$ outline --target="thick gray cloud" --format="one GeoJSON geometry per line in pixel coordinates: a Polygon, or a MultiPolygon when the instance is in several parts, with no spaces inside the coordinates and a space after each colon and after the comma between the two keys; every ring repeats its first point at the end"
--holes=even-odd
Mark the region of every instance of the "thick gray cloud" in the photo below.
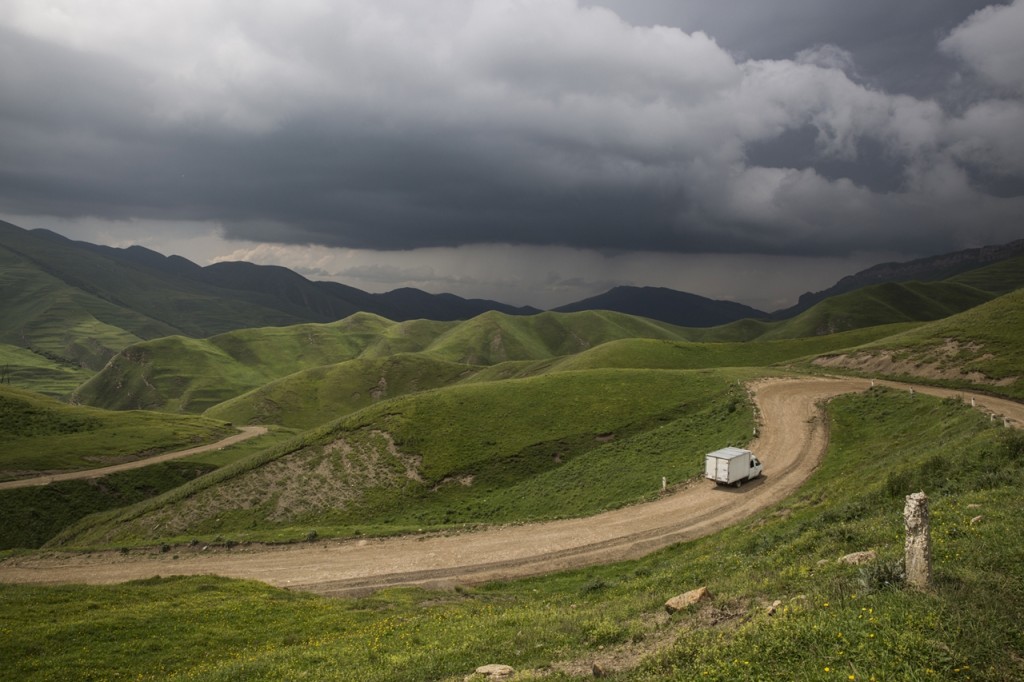
{"type": "Polygon", "coordinates": [[[921,254],[1019,238],[1024,207],[1024,98],[1020,23],[1024,0],[1008,6],[949,0],[892,3],[789,0],[577,3],[571,0],[441,0],[437,2],[162,1],[10,0],[0,7],[0,207],[5,214],[215,222],[230,239],[382,250],[486,244],[546,245],[612,251],[846,256],[863,251],[921,254]]]}

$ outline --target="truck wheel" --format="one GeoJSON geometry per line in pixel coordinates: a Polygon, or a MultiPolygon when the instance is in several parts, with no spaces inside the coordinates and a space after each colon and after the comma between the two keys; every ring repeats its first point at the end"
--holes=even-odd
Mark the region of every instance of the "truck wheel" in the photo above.
{"type": "Polygon", "coordinates": [[[742,484],[742,480],[738,480],[733,484],[735,488],[740,488],[742,484]]]}

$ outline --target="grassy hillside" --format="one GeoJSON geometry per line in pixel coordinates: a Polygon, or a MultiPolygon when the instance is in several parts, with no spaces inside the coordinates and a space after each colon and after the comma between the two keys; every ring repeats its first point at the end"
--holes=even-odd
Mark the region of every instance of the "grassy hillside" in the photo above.
{"type": "Polygon", "coordinates": [[[44,486],[0,490],[0,517],[9,522],[0,526],[0,549],[15,548],[38,548],[69,526],[94,513],[113,510],[140,502],[174,489],[204,474],[289,440],[296,434],[291,430],[274,428],[266,435],[215,450],[194,454],[184,458],[90,479],[52,482],[44,486]]]}
{"type": "Polygon", "coordinates": [[[173,333],[175,329],[124,310],[109,302],[67,285],[11,251],[0,246],[0,287],[4,293],[0,305],[0,313],[4,322],[0,331],[0,342],[29,349],[53,362],[99,370],[116,351],[149,335],[154,336],[173,333]]]}
{"type": "Polygon", "coordinates": [[[45,356],[18,346],[0,343],[0,366],[3,370],[6,384],[22,389],[54,397],[68,396],[79,385],[91,376],[92,372],[74,363],[45,356]]]}
{"type": "Polygon", "coordinates": [[[64,529],[90,514],[131,505],[173,489],[215,469],[213,465],[174,460],[98,478],[55,482],[45,485],[0,491],[0,516],[6,520],[0,528],[0,549],[40,547],[64,529]]]}
{"type": "Polygon", "coordinates": [[[879,340],[845,353],[825,355],[815,360],[814,365],[836,371],[851,371],[868,375],[910,379],[955,387],[976,388],[1018,399],[1024,398],[1024,345],[1021,340],[1024,329],[1024,290],[1018,290],[962,313],[879,340]]]}
{"type": "Polygon", "coordinates": [[[297,372],[214,406],[205,412],[205,416],[240,424],[279,424],[300,429],[309,429],[388,398],[452,384],[477,371],[474,367],[435,359],[423,354],[397,354],[386,358],[358,359],[297,372]]]}
{"type": "Polygon", "coordinates": [[[38,473],[94,468],[174,449],[191,447],[197,444],[217,440],[235,431],[223,422],[203,417],[137,412],[112,412],[92,408],[69,406],[49,398],[18,389],[0,386],[0,480],[24,477],[38,473]]]}
{"type": "Polygon", "coordinates": [[[1015,290],[1024,287],[1024,256],[1019,256],[977,269],[952,277],[947,281],[961,284],[992,293],[1001,295],[1015,290]]]}
{"type": "Polygon", "coordinates": [[[996,294],[979,286],[993,286],[1002,274],[1010,275],[1001,263],[963,275],[963,281],[889,283],[870,286],[848,293],[834,296],[818,303],[793,318],[776,321],[746,319],[713,328],[685,330],[687,340],[698,342],[735,343],[785,340],[814,337],[900,324],[910,325],[942,318],[963,311],[992,299],[996,294]]]}
{"type": "Polygon", "coordinates": [[[937,320],[991,300],[992,294],[961,284],[950,282],[907,282],[880,284],[826,299],[801,314],[766,331],[758,340],[786,339],[820,335],[889,324],[937,320]]]}
{"type": "Polygon", "coordinates": [[[823,352],[829,349],[847,348],[890,336],[915,325],[884,325],[865,329],[814,337],[786,340],[738,343],[704,343],[678,342],[642,339],[628,339],[610,342],[584,352],[558,360],[547,367],[546,371],[562,371],[600,367],[619,367],[669,369],[693,369],[723,367],[764,367],[823,352]]]}
{"type": "Polygon", "coordinates": [[[761,348],[736,344],[695,344],[646,338],[627,338],[605,341],[625,334],[676,336],[684,331],[615,313],[597,312],[569,314],[548,313],[530,318],[490,314],[451,328],[430,343],[428,333],[439,331],[438,323],[405,323],[388,327],[377,342],[371,343],[359,359],[298,372],[231,399],[206,411],[207,416],[239,423],[276,423],[298,428],[310,428],[388,397],[459,383],[475,383],[529,377],[557,371],[608,368],[688,369],[756,365],[799,357],[827,349],[856,345],[892,332],[883,328],[804,341],[778,342],[761,348]],[[541,358],[528,360],[508,360],[484,367],[447,361],[436,356],[492,361],[511,355],[541,358]],[[384,348],[426,348],[421,352],[379,356],[384,348]]]}
{"type": "Polygon", "coordinates": [[[157,268],[127,252],[84,245],[45,231],[28,231],[0,222],[0,255],[6,284],[17,285],[14,296],[0,302],[0,312],[13,323],[4,326],[9,330],[25,330],[25,336],[7,342],[22,346],[64,344],[66,357],[86,362],[95,370],[105,362],[96,360],[95,353],[109,354],[136,340],[175,334],[205,336],[241,327],[300,323],[306,318],[263,307],[254,294],[249,301],[236,292],[188,280],[188,270],[199,268],[183,259],[169,260],[152,253],[161,262],[157,268]]]}
{"type": "Polygon", "coordinates": [[[397,324],[369,314],[359,314],[338,322],[238,330],[206,339],[172,336],[136,344],[123,350],[99,373],[76,390],[73,397],[77,401],[109,409],[155,409],[197,413],[230,398],[297,371],[353,359],[380,337],[381,330],[397,324]]]}
{"type": "Polygon", "coordinates": [[[490,312],[464,322],[441,323],[424,321],[397,323],[364,312],[334,323],[240,330],[201,340],[177,336],[139,343],[125,349],[101,372],[80,387],[74,394],[75,401],[110,409],[157,409],[198,413],[224,401],[294,373],[359,358],[385,358],[397,352],[422,352],[432,360],[473,365],[487,365],[505,361],[545,359],[583,350],[612,339],[633,338],[682,338],[685,330],[617,313],[597,312],[565,314],[547,313],[526,317],[490,312]]]}
{"type": "Polygon", "coordinates": [[[81,679],[226,680],[231,679],[460,680],[485,662],[504,662],[523,672],[523,679],[592,680],[592,664],[599,663],[617,680],[1008,680],[1024,678],[1024,643],[1018,626],[1024,615],[1024,549],[1013,541],[1024,504],[1019,485],[1024,469],[1024,443],[957,402],[875,390],[832,401],[831,445],[823,464],[799,493],[741,525],[698,541],[677,545],[640,560],[532,579],[436,593],[410,589],[392,590],[360,600],[326,599],[249,582],[206,577],[156,579],[114,586],[1,586],[0,654],[10,679],[81,679]],[[903,545],[902,496],[921,488],[931,496],[934,588],[925,594],[902,588],[897,568],[903,545]],[[708,586],[712,600],[669,617],[661,607],[666,598],[698,586],[708,586]],[[879,560],[859,567],[836,562],[838,556],[874,548],[879,560]],[[779,600],[774,616],[766,609],[779,600]]]}
{"type": "Polygon", "coordinates": [[[675,483],[699,473],[704,451],[747,441],[753,424],[739,380],[750,375],[739,371],[695,372],[641,370],[595,370],[560,373],[521,380],[455,386],[392,399],[358,411],[293,443],[223,469],[177,491],[116,514],[91,518],[59,539],[65,545],[152,543],[158,536],[300,539],[314,528],[321,536],[451,527],[457,524],[496,523],[586,514],[656,495],[663,475],[675,483]]]}
{"type": "Polygon", "coordinates": [[[577,313],[547,313],[526,317],[491,312],[461,323],[419,321],[396,323],[363,313],[332,324],[241,330],[203,340],[172,337],[137,344],[124,350],[105,370],[75,391],[75,400],[112,409],[139,408],[194,412],[208,410],[211,417],[243,423],[276,423],[306,429],[388,397],[460,382],[475,382],[520,378],[551,372],[604,367],[676,369],[767,365],[840,348],[853,347],[909,327],[892,325],[801,339],[748,343],[694,343],[683,340],[696,331],[607,311],[577,313]]]}

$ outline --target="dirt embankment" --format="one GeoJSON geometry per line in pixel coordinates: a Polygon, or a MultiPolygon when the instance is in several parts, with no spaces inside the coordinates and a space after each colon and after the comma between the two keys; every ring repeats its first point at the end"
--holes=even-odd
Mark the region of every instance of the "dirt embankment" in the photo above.
{"type": "MultiPolygon", "coordinates": [[[[812,473],[827,445],[828,434],[820,403],[840,394],[865,390],[871,382],[865,379],[801,378],[763,381],[752,387],[761,423],[758,437],[751,445],[765,464],[766,476],[739,489],[717,488],[705,480],[694,481],[658,500],[585,518],[493,528],[472,533],[340,541],[273,547],[258,546],[213,550],[155,554],[103,552],[88,555],[52,553],[12,559],[0,563],[0,581],[44,583],[114,583],[160,575],[213,574],[263,581],[273,585],[332,595],[356,594],[394,585],[444,586],[513,578],[637,557],[671,544],[707,535],[735,523],[790,495],[812,473]]],[[[1024,405],[980,395],[973,397],[977,406],[1006,418],[1015,425],[1024,425],[1024,405]]],[[[942,396],[960,395],[971,401],[970,394],[915,386],[916,391],[942,396]]],[[[908,386],[883,382],[909,390],[908,386]]]]}
{"type": "Polygon", "coordinates": [[[983,346],[975,343],[961,343],[954,339],[947,339],[942,345],[912,354],[888,349],[824,355],[812,361],[813,365],[825,368],[847,369],[871,374],[914,377],[924,379],[941,379],[965,381],[978,385],[1008,386],[1014,384],[1021,377],[1015,376],[994,379],[977,370],[969,371],[965,369],[965,359],[980,361],[992,358],[991,354],[983,353],[983,346]]]}

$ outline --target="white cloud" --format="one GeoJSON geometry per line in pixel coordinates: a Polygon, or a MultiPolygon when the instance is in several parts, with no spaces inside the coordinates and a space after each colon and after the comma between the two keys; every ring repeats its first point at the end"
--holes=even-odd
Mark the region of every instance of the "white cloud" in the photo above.
{"type": "Polygon", "coordinates": [[[990,100],[975,104],[960,117],[951,122],[946,132],[951,150],[955,157],[973,163],[994,173],[1024,176],[1024,101],[990,100]]]}
{"type": "Polygon", "coordinates": [[[1024,0],[1015,0],[1011,5],[992,5],[975,13],[940,43],[942,49],[961,58],[976,71],[992,83],[1024,94],[1024,21],[1024,0]]]}

